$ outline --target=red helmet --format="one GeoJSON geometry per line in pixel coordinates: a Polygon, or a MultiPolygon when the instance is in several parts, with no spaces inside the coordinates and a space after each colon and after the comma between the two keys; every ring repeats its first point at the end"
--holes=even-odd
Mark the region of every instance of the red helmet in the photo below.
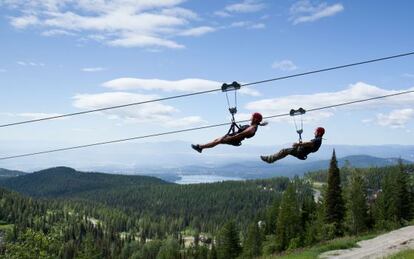
{"type": "Polygon", "coordinates": [[[316,135],[321,136],[323,136],[325,133],[325,129],[322,127],[317,127],[315,131],[316,135]]]}
{"type": "Polygon", "coordinates": [[[252,122],[256,123],[258,124],[262,121],[263,117],[260,113],[256,112],[252,114],[252,122]]]}

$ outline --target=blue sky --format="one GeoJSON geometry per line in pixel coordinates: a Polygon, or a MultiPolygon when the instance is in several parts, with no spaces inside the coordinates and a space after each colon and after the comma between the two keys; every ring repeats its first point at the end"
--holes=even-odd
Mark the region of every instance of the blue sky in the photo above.
{"type": "MultiPolygon", "coordinates": [[[[388,1],[262,1],[258,0],[202,1],[165,0],[161,1],[137,0],[88,1],[80,0],[0,0],[0,124],[96,108],[219,87],[222,82],[248,82],[405,52],[413,50],[414,37],[412,33],[414,2],[401,0],[398,4],[388,1]]],[[[202,125],[220,123],[229,119],[224,94],[218,93],[52,121],[0,129],[1,156],[148,134],[202,125]]],[[[411,89],[414,85],[414,57],[400,59],[260,85],[242,90],[239,99],[239,118],[246,119],[251,112],[260,111],[266,116],[286,112],[301,105],[304,109],[411,89]]],[[[323,125],[327,130],[326,138],[329,144],[375,145],[390,144],[414,144],[413,132],[414,120],[413,94],[384,101],[308,114],[306,118],[304,138],[311,138],[314,127],[323,125]]],[[[297,138],[290,120],[270,120],[270,125],[262,129],[247,143],[253,145],[289,144],[297,138]]],[[[173,141],[206,142],[226,132],[225,127],[146,140],[145,142],[173,141]]],[[[117,146],[133,148],[139,141],[117,146]]],[[[54,162],[55,154],[44,157],[54,162]]],[[[76,159],[76,151],[72,151],[72,159],[76,159]]]]}

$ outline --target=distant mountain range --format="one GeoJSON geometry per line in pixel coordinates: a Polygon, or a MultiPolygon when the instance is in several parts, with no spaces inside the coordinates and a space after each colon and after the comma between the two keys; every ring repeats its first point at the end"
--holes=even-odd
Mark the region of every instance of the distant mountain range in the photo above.
{"type": "MultiPolygon", "coordinates": [[[[165,174],[170,177],[174,175],[178,177],[188,175],[217,175],[229,177],[237,177],[245,179],[250,179],[267,178],[281,176],[293,177],[295,175],[302,175],[308,172],[329,168],[330,159],[325,160],[311,161],[302,161],[300,160],[296,163],[279,161],[273,164],[269,164],[259,161],[245,161],[238,163],[233,163],[217,167],[199,166],[188,166],[179,168],[156,170],[157,169],[148,170],[148,174],[162,178],[165,174]]],[[[361,168],[370,167],[380,167],[394,165],[398,163],[399,158],[381,158],[365,155],[356,155],[340,158],[338,160],[338,165],[341,167],[348,163],[353,167],[361,168]]],[[[412,163],[411,161],[405,160],[401,160],[405,163],[412,163]]]]}
{"type": "MultiPolygon", "coordinates": [[[[125,173],[119,170],[117,174],[128,174],[124,177],[110,179],[101,173],[96,173],[82,174],[72,169],[65,167],[54,168],[43,170],[27,175],[25,183],[21,188],[30,188],[30,184],[36,182],[43,183],[52,182],[56,183],[57,188],[60,184],[69,191],[71,191],[67,183],[63,182],[65,174],[71,175],[76,174],[79,179],[71,180],[75,187],[83,189],[82,185],[78,185],[76,181],[84,183],[86,180],[88,186],[101,186],[110,187],[112,181],[115,179],[126,185],[139,183],[143,181],[153,181],[157,183],[158,179],[149,177],[145,178],[136,177],[137,175],[141,176],[143,175],[155,177],[170,182],[175,182],[186,176],[195,175],[203,175],[220,176],[244,179],[255,179],[268,178],[280,176],[293,177],[295,174],[300,176],[308,172],[324,169],[328,169],[330,159],[302,161],[290,158],[288,161],[282,160],[273,164],[268,164],[261,161],[253,160],[245,160],[216,166],[210,165],[192,165],[180,167],[174,167],[164,168],[159,166],[139,169],[135,174],[129,171],[125,173]],[[98,177],[89,178],[93,174],[98,177]],[[58,177],[57,173],[61,174],[58,177]]],[[[380,167],[394,165],[398,163],[399,158],[382,158],[365,155],[354,155],[337,159],[341,168],[347,161],[351,166],[359,168],[372,167],[380,167]]],[[[8,178],[26,174],[22,172],[0,169],[8,178]]],[[[403,163],[412,163],[412,161],[402,159],[403,163]]],[[[13,184],[14,179],[8,179],[8,184],[13,184]]],[[[3,177],[4,182],[7,177],[3,177]]]]}
{"type": "Polygon", "coordinates": [[[21,176],[19,175],[24,175],[25,173],[20,171],[14,170],[9,170],[0,168],[0,179],[2,179],[12,177],[21,176]]]}
{"type": "MultiPolygon", "coordinates": [[[[252,141],[245,143],[239,147],[224,145],[198,153],[192,149],[189,142],[179,141],[169,141],[167,142],[123,144],[91,148],[69,152],[56,153],[52,156],[44,155],[26,158],[23,164],[21,159],[3,160],[0,167],[5,168],[31,172],[57,166],[68,166],[84,171],[127,174],[147,174],[149,169],[173,169],[196,165],[206,167],[218,167],[236,163],[253,161],[260,162],[260,155],[272,154],[289,145],[271,145],[263,146],[249,145],[252,141]]],[[[330,159],[333,148],[339,157],[344,157],[358,155],[366,155],[381,158],[399,158],[414,161],[414,145],[388,145],[366,146],[344,145],[329,145],[324,143],[318,152],[309,156],[307,162],[330,159]]],[[[282,163],[297,164],[304,164],[296,159],[286,158],[282,163]]]]}

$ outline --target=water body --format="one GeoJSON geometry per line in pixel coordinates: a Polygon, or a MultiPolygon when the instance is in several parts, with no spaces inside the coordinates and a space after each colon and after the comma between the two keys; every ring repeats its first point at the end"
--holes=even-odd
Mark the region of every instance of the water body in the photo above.
{"type": "Polygon", "coordinates": [[[179,180],[175,181],[175,183],[180,184],[188,184],[205,183],[209,183],[227,181],[232,181],[243,180],[242,178],[234,177],[228,177],[216,175],[180,175],[178,176],[182,178],[179,180]]]}

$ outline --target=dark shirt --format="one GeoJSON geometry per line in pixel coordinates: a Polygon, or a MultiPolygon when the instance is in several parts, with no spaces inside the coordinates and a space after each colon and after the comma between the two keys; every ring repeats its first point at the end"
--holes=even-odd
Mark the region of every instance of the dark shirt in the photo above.
{"type": "Polygon", "coordinates": [[[316,137],[309,142],[312,142],[313,143],[313,147],[311,149],[310,147],[310,152],[312,152],[313,153],[318,151],[322,143],[322,137],[316,137]]]}

